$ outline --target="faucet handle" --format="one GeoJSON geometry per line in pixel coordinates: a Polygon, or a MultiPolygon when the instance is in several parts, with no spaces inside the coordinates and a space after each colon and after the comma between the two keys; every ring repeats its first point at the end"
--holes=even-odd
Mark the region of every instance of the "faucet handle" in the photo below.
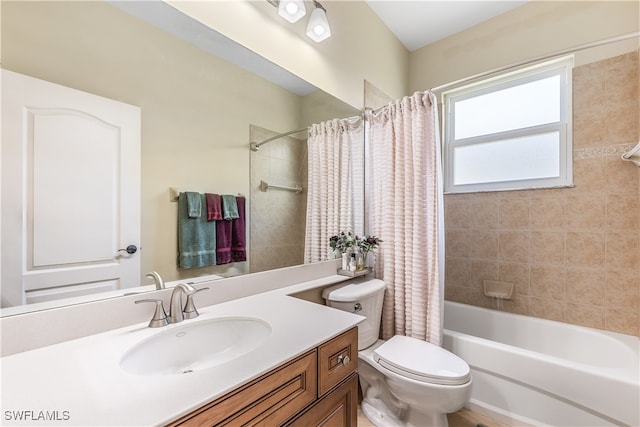
{"type": "Polygon", "coordinates": [[[187,299],[183,310],[184,318],[187,319],[192,319],[198,317],[199,314],[197,310],[193,301],[193,295],[197,293],[206,290],[210,288],[206,287],[197,290],[194,292],[187,293],[187,299]]]}
{"type": "Polygon", "coordinates": [[[149,327],[153,328],[162,327],[168,325],[169,321],[163,305],[163,301],[159,299],[143,299],[141,300],[136,300],[135,303],[155,303],[156,307],[152,318],[149,323],[149,327]]]}

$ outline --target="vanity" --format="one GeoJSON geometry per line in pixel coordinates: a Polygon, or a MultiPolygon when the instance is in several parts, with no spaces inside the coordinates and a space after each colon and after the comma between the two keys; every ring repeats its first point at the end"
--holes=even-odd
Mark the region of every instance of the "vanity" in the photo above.
{"type": "MultiPolygon", "coordinates": [[[[59,417],[55,425],[161,425],[180,426],[245,425],[317,425],[329,422],[333,425],[355,425],[357,401],[357,325],[363,317],[292,296],[298,292],[322,286],[339,279],[319,280],[284,287],[198,308],[200,315],[196,318],[159,328],[148,328],[148,321],[2,357],[2,425],[43,425],[44,417],[59,417]],[[231,322],[235,336],[215,335],[213,343],[231,339],[235,346],[242,347],[245,337],[243,328],[236,329],[237,323],[248,322],[252,324],[247,340],[251,345],[223,362],[187,359],[176,362],[179,357],[192,354],[187,343],[177,351],[160,352],[153,345],[160,341],[186,339],[202,328],[215,330],[218,322],[231,322]]],[[[209,343],[195,335],[203,346],[209,343]]],[[[210,292],[218,290],[209,284],[210,292]]]]}
{"type": "Polygon", "coordinates": [[[278,367],[257,379],[237,389],[170,424],[170,426],[254,425],[298,425],[303,426],[326,425],[356,426],[357,389],[357,328],[352,328],[342,334],[322,344],[292,361],[278,367]]]}

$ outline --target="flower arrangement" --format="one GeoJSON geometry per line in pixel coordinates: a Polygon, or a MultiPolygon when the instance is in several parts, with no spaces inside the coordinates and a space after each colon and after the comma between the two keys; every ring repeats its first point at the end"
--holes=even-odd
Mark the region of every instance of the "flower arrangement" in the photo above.
{"type": "Polygon", "coordinates": [[[383,242],[382,240],[375,236],[366,235],[365,237],[361,238],[356,237],[356,243],[365,256],[369,251],[373,250],[379,246],[379,244],[383,242]]]}
{"type": "Polygon", "coordinates": [[[366,235],[365,237],[361,238],[356,237],[357,246],[360,250],[362,254],[362,260],[360,269],[361,269],[367,266],[367,257],[368,253],[378,247],[383,241],[376,236],[366,235]]]}
{"type": "Polygon", "coordinates": [[[353,236],[351,232],[346,233],[341,231],[338,235],[335,235],[330,238],[330,246],[334,251],[336,250],[343,254],[347,252],[352,247],[356,245],[356,239],[359,238],[353,236]]]}
{"type": "Polygon", "coordinates": [[[332,236],[329,240],[330,247],[335,251],[339,251],[343,256],[343,269],[346,269],[346,255],[352,247],[361,254],[357,262],[359,271],[366,266],[366,261],[368,253],[378,247],[383,241],[379,238],[375,236],[367,235],[363,237],[355,236],[350,232],[341,232],[337,235],[332,236]]]}

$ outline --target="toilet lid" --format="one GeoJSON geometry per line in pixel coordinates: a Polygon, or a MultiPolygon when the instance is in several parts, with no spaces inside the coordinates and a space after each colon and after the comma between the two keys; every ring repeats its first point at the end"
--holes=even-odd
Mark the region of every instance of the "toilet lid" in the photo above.
{"type": "Polygon", "coordinates": [[[337,302],[356,302],[377,292],[385,287],[385,282],[379,279],[371,279],[364,281],[354,282],[347,285],[339,284],[334,287],[327,288],[322,293],[322,297],[326,300],[337,302]]]}
{"type": "Polygon", "coordinates": [[[447,385],[459,385],[468,382],[470,377],[470,368],[466,362],[454,354],[436,345],[410,337],[396,335],[374,350],[374,360],[382,366],[400,375],[419,381],[436,384],[447,385]]]}

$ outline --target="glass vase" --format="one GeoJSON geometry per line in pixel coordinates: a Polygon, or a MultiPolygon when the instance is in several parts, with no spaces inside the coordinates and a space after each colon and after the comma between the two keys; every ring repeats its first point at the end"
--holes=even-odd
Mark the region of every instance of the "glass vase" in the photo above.
{"type": "Polygon", "coordinates": [[[366,264],[367,252],[365,252],[361,251],[363,250],[357,249],[356,256],[356,270],[359,271],[363,270],[367,265],[366,264]]]}

